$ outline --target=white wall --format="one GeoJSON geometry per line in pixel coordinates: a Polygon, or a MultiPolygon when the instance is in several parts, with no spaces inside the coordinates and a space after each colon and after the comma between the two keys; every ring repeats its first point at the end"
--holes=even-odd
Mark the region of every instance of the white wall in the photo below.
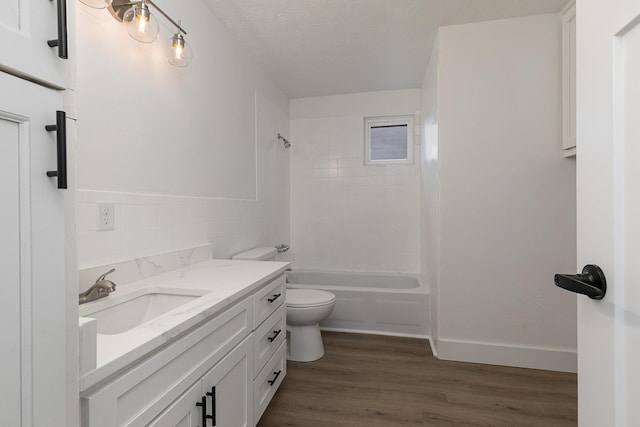
{"type": "MultiPolygon", "coordinates": [[[[256,101],[256,121],[258,140],[258,150],[259,154],[257,192],[258,190],[260,245],[275,246],[281,244],[290,244],[290,162],[291,150],[284,148],[283,142],[277,138],[278,132],[289,140],[289,110],[284,111],[272,103],[269,99],[258,94],[256,101]]],[[[279,256],[283,260],[288,260],[289,253],[279,256]]]]}
{"type": "MultiPolygon", "coordinates": [[[[437,188],[439,192],[439,214],[435,218],[425,212],[425,240],[439,239],[439,272],[433,272],[430,259],[424,263],[436,289],[438,304],[437,347],[440,358],[563,370],[576,370],[576,296],[556,288],[553,283],[554,272],[574,271],[576,260],[575,160],[562,158],[561,138],[561,28],[559,15],[538,16],[440,28],[436,51],[437,72],[430,65],[425,84],[423,106],[427,120],[431,111],[437,111],[437,162],[422,161],[425,190],[437,188]],[[437,106],[433,104],[434,83],[437,87],[437,106]]],[[[431,142],[426,140],[428,155],[431,142]]],[[[423,198],[428,202],[434,195],[423,198]]]]}
{"type": "Polygon", "coordinates": [[[295,268],[315,269],[335,271],[419,272],[419,164],[403,165],[364,165],[364,116],[375,116],[415,114],[420,109],[420,89],[390,91],[297,99],[291,101],[291,140],[292,144],[291,179],[291,224],[292,258],[295,268]]]}
{"type": "Polygon", "coordinates": [[[289,134],[289,101],[231,36],[201,0],[188,0],[178,3],[159,0],[158,4],[172,17],[181,19],[194,52],[194,59],[190,67],[182,70],[169,65],[164,56],[165,41],[171,36],[170,30],[163,28],[159,40],[149,46],[136,42],[106,10],[94,10],[78,4],[78,59],[79,223],[80,268],[211,243],[215,257],[225,257],[258,244],[289,243],[289,216],[286,201],[289,197],[289,153],[277,144],[277,133],[289,134]],[[96,201],[116,202],[115,231],[96,232],[96,201]],[[264,221],[272,225],[269,233],[262,232],[264,221]]]}

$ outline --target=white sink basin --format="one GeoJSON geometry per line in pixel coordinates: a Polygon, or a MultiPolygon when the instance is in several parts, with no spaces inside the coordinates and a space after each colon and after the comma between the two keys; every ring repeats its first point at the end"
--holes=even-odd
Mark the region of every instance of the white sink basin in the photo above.
{"type": "Polygon", "coordinates": [[[206,290],[161,288],[148,288],[121,295],[113,294],[108,297],[80,306],[80,316],[97,319],[97,333],[108,335],[120,334],[169,312],[174,309],[190,302],[210,292],[206,290]]]}

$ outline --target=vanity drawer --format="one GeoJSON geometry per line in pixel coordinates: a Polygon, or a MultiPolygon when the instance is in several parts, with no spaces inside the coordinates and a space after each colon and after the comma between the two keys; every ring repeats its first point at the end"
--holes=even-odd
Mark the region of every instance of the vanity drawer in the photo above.
{"type": "Polygon", "coordinates": [[[275,279],[275,280],[256,292],[253,296],[254,318],[254,329],[256,328],[276,310],[285,300],[285,276],[283,275],[275,279]]]}
{"type": "Polygon", "coordinates": [[[214,317],[210,321],[131,368],[124,374],[81,397],[82,426],[101,427],[130,426],[145,426],[165,408],[176,399],[252,332],[252,300],[248,298],[242,302],[214,317]]]}
{"type": "Polygon", "coordinates": [[[257,423],[286,375],[286,342],[283,342],[259,374],[254,381],[254,419],[257,423]]]}
{"type": "Polygon", "coordinates": [[[284,304],[280,304],[282,305],[268,318],[260,326],[253,334],[254,368],[255,375],[257,375],[276,351],[285,339],[286,333],[286,319],[285,321],[286,308],[284,304]]]}

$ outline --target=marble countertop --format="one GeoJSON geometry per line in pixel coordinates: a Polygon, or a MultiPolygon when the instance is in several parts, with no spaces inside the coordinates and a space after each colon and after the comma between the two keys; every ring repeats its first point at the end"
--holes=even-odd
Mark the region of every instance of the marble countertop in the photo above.
{"type": "Polygon", "coordinates": [[[123,295],[143,289],[157,287],[177,289],[189,289],[209,291],[207,294],[137,327],[122,333],[113,335],[98,334],[96,342],[96,368],[80,376],[79,387],[81,392],[85,391],[104,380],[112,376],[129,365],[170,341],[175,337],[225,309],[281,274],[289,267],[289,263],[281,262],[218,260],[214,259],[192,265],[183,269],[164,273],[156,276],[119,286],[113,295],[123,295]]]}

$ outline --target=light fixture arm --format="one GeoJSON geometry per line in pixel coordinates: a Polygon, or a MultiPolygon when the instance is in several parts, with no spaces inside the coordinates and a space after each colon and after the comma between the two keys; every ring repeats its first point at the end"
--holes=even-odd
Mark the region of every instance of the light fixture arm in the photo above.
{"type": "Polygon", "coordinates": [[[131,2],[131,1],[114,0],[109,7],[110,11],[114,17],[121,21],[125,11],[131,6],[140,4],[144,3],[151,6],[172,24],[176,27],[178,31],[185,35],[188,33],[180,24],[175,21],[165,12],[156,4],[151,0],[144,0],[131,2]]]}
{"type": "Polygon", "coordinates": [[[186,30],[183,29],[179,23],[177,23],[169,16],[157,5],[151,0],[142,0],[144,1],[148,4],[152,6],[169,21],[176,27],[178,31],[182,32],[185,36],[187,34],[186,30]]]}

